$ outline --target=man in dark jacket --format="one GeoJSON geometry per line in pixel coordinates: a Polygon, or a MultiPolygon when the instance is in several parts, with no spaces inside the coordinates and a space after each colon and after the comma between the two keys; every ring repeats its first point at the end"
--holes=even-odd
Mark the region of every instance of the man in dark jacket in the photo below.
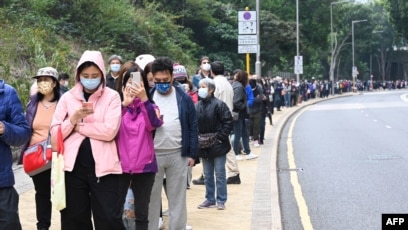
{"type": "Polygon", "coordinates": [[[15,183],[14,176],[12,168],[13,160],[12,152],[10,146],[18,146],[28,141],[31,135],[31,131],[26,121],[21,104],[20,100],[15,89],[9,85],[5,84],[4,80],[0,80],[0,229],[7,229],[20,230],[21,226],[18,214],[18,205],[19,197],[17,192],[13,186],[15,183]]]}
{"type": "Polygon", "coordinates": [[[169,229],[186,229],[187,219],[186,193],[187,187],[187,167],[194,166],[198,148],[198,133],[197,114],[192,99],[181,87],[173,85],[174,80],[173,71],[173,62],[168,57],[158,57],[152,64],[152,72],[155,86],[152,90],[152,96],[163,117],[164,124],[155,131],[154,143],[158,168],[155,179],[150,198],[149,211],[149,229],[157,229],[159,222],[161,199],[164,174],[166,177],[167,199],[169,204],[169,229]]]}

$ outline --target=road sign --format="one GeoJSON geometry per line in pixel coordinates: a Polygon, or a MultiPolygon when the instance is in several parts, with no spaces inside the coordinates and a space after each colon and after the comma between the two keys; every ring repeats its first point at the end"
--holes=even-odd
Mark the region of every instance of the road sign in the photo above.
{"type": "Polygon", "coordinates": [[[242,54],[249,53],[257,53],[257,45],[238,45],[238,53],[242,54]]]}
{"type": "Polygon", "coordinates": [[[294,69],[294,73],[297,74],[303,74],[303,56],[295,56],[294,59],[294,64],[295,62],[294,69]]]}
{"type": "Polygon", "coordinates": [[[355,76],[356,78],[359,73],[356,66],[354,66],[352,71],[354,79],[355,78],[355,76]]]}
{"type": "Polygon", "coordinates": [[[256,11],[238,11],[238,34],[257,34],[257,18],[256,11]]]}
{"type": "Polygon", "coordinates": [[[257,43],[257,36],[255,35],[238,35],[238,45],[256,45],[257,43]]]}
{"type": "Polygon", "coordinates": [[[242,22],[238,22],[238,34],[257,34],[257,31],[256,22],[244,22],[240,21],[242,22]]]}
{"type": "Polygon", "coordinates": [[[294,71],[295,74],[303,74],[303,66],[299,65],[300,66],[295,66],[294,71]]]}
{"type": "Polygon", "coordinates": [[[256,20],[257,16],[256,11],[238,11],[238,21],[252,21],[256,22],[256,20]]]}
{"type": "Polygon", "coordinates": [[[294,58],[295,66],[298,65],[303,65],[303,56],[295,56],[294,58]]]}

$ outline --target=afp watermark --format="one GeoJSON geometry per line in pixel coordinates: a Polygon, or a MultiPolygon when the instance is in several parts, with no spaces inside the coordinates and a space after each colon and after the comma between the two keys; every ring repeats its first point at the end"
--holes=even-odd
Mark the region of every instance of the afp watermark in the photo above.
{"type": "Polygon", "coordinates": [[[408,214],[382,214],[382,230],[397,230],[404,229],[404,230],[408,229],[408,214]]]}

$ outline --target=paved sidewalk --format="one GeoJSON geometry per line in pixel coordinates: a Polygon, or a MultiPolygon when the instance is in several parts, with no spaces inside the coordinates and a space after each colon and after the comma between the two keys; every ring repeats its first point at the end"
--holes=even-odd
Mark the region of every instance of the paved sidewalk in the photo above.
{"type": "MultiPolygon", "coordinates": [[[[297,106],[285,109],[282,111],[275,111],[272,117],[274,125],[269,125],[269,120],[266,119],[265,144],[257,148],[251,145],[251,151],[260,157],[257,159],[239,161],[239,165],[241,181],[241,185],[228,185],[228,199],[226,203],[226,209],[221,211],[214,208],[208,209],[198,209],[197,206],[205,200],[205,186],[201,185],[192,185],[187,194],[188,223],[195,230],[213,230],[217,229],[232,230],[257,230],[282,229],[279,203],[279,199],[276,164],[278,144],[280,132],[289,117],[295,112],[305,106],[313,104],[323,100],[319,99],[312,99],[297,106]]],[[[24,172],[21,166],[15,166],[16,188],[20,195],[20,220],[22,224],[23,230],[36,230],[36,225],[34,193],[32,180],[24,172]]],[[[51,230],[55,230],[60,229],[60,224],[59,213],[53,209],[51,230]]],[[[200,164],[193,168],[193,179],[198,178],[202,170],[202,165],[200,164]]],[[[167,209],[167,201],[163,194],[163,210],[167,209]]],[[[167,227],[167,218],[165,218],[165,224],[167,227]]]]}

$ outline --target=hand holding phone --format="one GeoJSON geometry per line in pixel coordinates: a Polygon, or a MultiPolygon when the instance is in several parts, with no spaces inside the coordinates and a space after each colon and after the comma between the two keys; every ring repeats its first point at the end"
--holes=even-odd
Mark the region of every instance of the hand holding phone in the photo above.
{"type": "Polygon", "coordinates": [[[91,112],[92,114],[93,110],[93,103],[91,102],[83,102],[82,105],[83,108],[87,110],[87,112],[91,112]]]}
{"type": "Polygon", "coordinates": [[[140,72],[131,72],[132,81],[132,85],[135,86],[136,86],[136,83],[139,84],[141,83],[141,77],[140,72]]]}

